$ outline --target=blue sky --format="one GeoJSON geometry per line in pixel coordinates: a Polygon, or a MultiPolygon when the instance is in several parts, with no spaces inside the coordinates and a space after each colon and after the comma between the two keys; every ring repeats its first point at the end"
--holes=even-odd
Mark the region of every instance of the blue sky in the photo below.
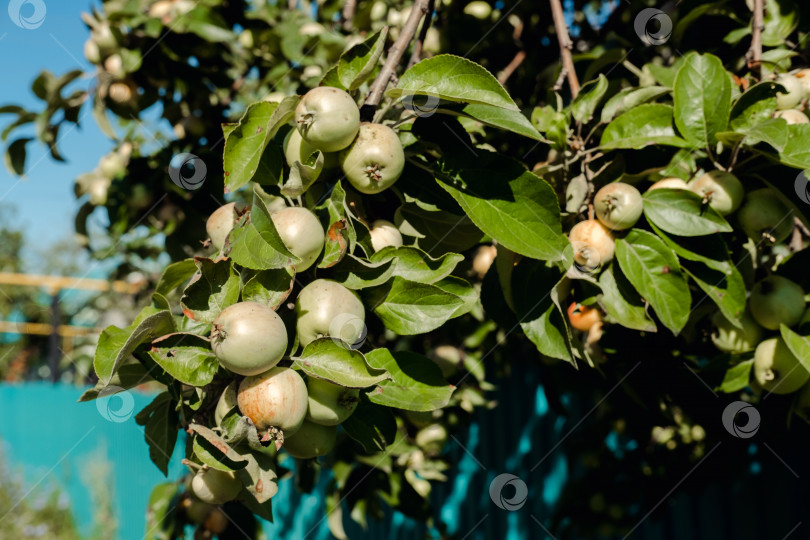
{"type": "MultiPolygon", "coordinates": [[[[83,112],[84,116],[80,128],[64,129],[60,135],[60,149],[68,163],[59,163],[52,160],[44,147],[34,142],[28,144],[27,178],[22,180],[10,174],[4,166],[0,167],[0,209],[5,205],[14,206],[26,232],[30,262],[34,264],[33,250],[42,251],[55,242],[74,235],[73,216],[80,205],[73,193],[73,180],[80,173],[93,169],[101,156],[112,148],[112,142],[97,129],[88,106],[83,112]]],[[[4,70],[0,84],[0,103],[21,105],[40,108],[41,102],[31,94],[30,85],[41,70],[47,69],[58,75],[77,68],[89,71],[92,66],[84,59],[83,46],[89,31],[80,18],[81,11],[89,11],[92,4],[89,0],[43,0],[46,8],[44,22],[38,28],[26,30],[14,25],[7,11],[8,1],[0,2],[0,64],[4,70]]],[[[0,127],[7,125],[13,117],[8,115],[0,115],[0,127]]],[[[89,78],[77,84],[91,84],[89,78]]]]}

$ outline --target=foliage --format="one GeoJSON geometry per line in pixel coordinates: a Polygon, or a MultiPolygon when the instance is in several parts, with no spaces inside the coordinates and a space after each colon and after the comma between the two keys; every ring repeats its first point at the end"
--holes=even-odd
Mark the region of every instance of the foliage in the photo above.
{"type": "MultiPolygon", "coordinates": [[[[107,327],[94,357],[99,384],[84,400],[154,379],[167,387],[139,416],[155,463],[165,472],[180,428],[188,432],[185,454],[189,466],[236,471],[245,488],[227,510],[270,519],[272,488],[292,468],[299,488],[310,491],[322,463],[334,475],[327,494],[332,532],[340,538],[343,509],[358,521],[381,515],[383,503],[417,519],[429,520],[430,481],[442,480],[448,465],[433,447],[419,444],[418,432],[436,422],[460,431],[500,371],[520,368],[528,341],[535,346],[558,395],[571,390],[599,403],[601,416],[566,449],[574,461],[611,463],[622,479],[591,466],[570,486],[557,509],[557,525],[580,516],[574,535],[629,530],[627,516],[605,515],[582,503],[593,486],[611,493],[628,477],[634,488],[621,495],[626,507],[675,483],[723,434],[711,389],[758,403],[763,390],[750,378],[752,351],[719,352],[712,341],[716,311],[740,328],[750,288],[770,273],[786,276],[808,290],[806,194],[795,203],[797,176],[810,166],[810,127],[776,117],[779,95],[787,90],[773,79],[801,63],[783,42],[803,43],[809,14],[799,2],[768,2],[761,67],[745,63],[752,17],[745,7],[684,2],[678,6],[671,41],[648,47],[632,24],[645,2],[621,3],[604,26],[581,24],[574,60],[584,84],[576,97],[559,88],[556,48],[535,46],[553,33],[547,7],[519,1],[478,19],[457,2],[441,3],[434,17],[444,50],[400,72],[380,107],[366,102],[360,113],[397,130],[407,158],[404,174],[390,190],[362,196],[316,151],[292,164],[282,157],[300,95],[317,85],[345,89],[361,104],[403,24],[392,24],[386,36],[377,4],[361,1],[353,23],[359,33],[347,36],[333,19],[341,6],[328,2],[318,7],[319,24],[277,3],[246,11],[244,4],[209,0],[185,11],[184,3],[106,1],[103,12],[87,19],[96,43],[111,23],[114,45],[99,54],[99,86],[61,101],[58,94],[66,80],[43,74],[33,87],[52,106],[40,115],[41,141],[52,144],[60,123],[51,124],[53,111],[72,111],[91,99],[102,127],[110,109],[127,127],[116,152],[127,165],[104,177],[101,169],[77,181],[78,196],[103,175],[104,197],[91,197],[80,216],[79,229],[94,206],[104,207],[110,217],[110,249],[91,245],[97,258],[123,252],[127,266],[159,255],[161,237],[175,263],[165,268],[149,304],[129,327],[107,327]],[[261,431],[232,404],[239,378],[216,365],[208,340],[216,313],[240,300],[260,301],[279,313],[291,338],[282,365],[362,392],[356,411],[340,428],[336,449],[324,461],[290,460],[278,430],[261,431]],[[332,279],[358,294],[366,308],[364,340],[347,344],[333,337],[298,346],[294,300],[315,277],[332,279]],[[617,181],[643,192],[643,216],[630,228],[608,234],[612,255],[591,266],[593,245],[572,245],[566,235],[576,223],[592,218],[595,193],[617,181]],[[271,216],[286,205],[314,210],[326,232],[323,253],[313,267],[295,275],[296,258],[271,216]],[[224,193],[247,204],[221,252],[204,243],[203,221],[224,193]],[[778,222],[743,228],[737,210],[743,193],[770,188],[783,206],[778,222]],[[165,175],[173,155],[193,151],[209,171],[203,188],[185,192],[165,175]],[[155,150],[126,118],[157,104],[177,135],[155,150]],[[740,178],[740,194],[711,189],[648,189],[652,182],[671,177],[695,181],[714,170],[740,178]],[[368,228],[375,219],[394,221],[405,244],[374,250],[368,228]],[[571,302],[598,307],[605,321],[585,332],[571,327],[566,311],[571,302]],[[497,244],[495,264],[477,275],[472,264],[480,244],[497,244]],[[636,450],[621,460],[603,444],[610,435],[637,442],[636,450]],[[527,56],[504,85],[491,73],[508,64],[517,49],[527,56]],[[147,241],[126,236],[146,212],[147,241]],[[123,76],[107,68],[112,53],[122,58],[123,76]],[[131,89],[129,101],[115,100],[114,83],[131,89]],[[786,219],[792,224],[789,237],[776,239],[774,231],[786,219]],[[619,384],[624,392],[603,404],[619,384]]],[[[155,538],[175,537],[188,519],[168,509],[188,497],[180,481],[157,487],[150,512],[155,538]]],[[[802,327],[780,328],[799,369],[810,369],[802,327]]],[[[786,397],[772,412],[791,415],[794,398],[786,397]]],[[[11,142],[11,163],[22,163],[22,145],[11,142]]],[[[23,123],[38,116],[11,109],[23,123]]],[[[728,460],[722,470],[734,475],[734,460],[728,460]]]]}

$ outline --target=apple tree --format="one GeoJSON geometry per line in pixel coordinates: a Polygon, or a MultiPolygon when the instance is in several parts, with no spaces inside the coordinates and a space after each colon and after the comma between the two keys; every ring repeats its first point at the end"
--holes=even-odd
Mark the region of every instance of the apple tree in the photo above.
{"type": "MultiPolygon", "coordinates": [[[[101,207],[110,217],[109,238],[87,244],[97,257],[119,256],[124,269],[167,252],[170,257],[147,304],[129,327],[107,327],[95,353],[96,387],[82,395],[83,402],[154,379],[166,387],[139,416],[154,462],[165,474],[181,430],[188,477],[156,487],[148,525],[156,539],[176,537],[189,522],[203,535],[227,534],[230,516],[244,525],[272,517],[272,498],[288,475],[305,491],[328,469],[334,478],[325,494],[332,533],[342,538],[342,511],[361,521],[387,505],[417,519],[430,520],[430,482],[442,481],[451,464],[440,454],[451,430],[462,430],[500,374],[536,360],[558,395],[571,390],[600,407],[599,425],[586,424],[575,437],[597,443],[574,445],[568,451],[583,462],[609,460],[639,487],[611,495],[628,509],[644,490],[655,492],[714,451],[713,442],[727,435],[719,422],[722,404],[739,399],[756,404],[770,394],[769,414],[810,417],[810,345],[806,323],[808,196],[810,75],[803,63],[809,8],[798,2],[683,3],[669,13],[632,1],[595,20],[593,4],[576,5],[574,26],[567,28],[561,4],[441,1],[306,3],[306,11],[269,3],[110,1],[86,20],[92,34],[84,53],[99,68],[95,87],[61,96],[79,74],[40,76],[32,88],[49,106],[40,113],[6,107],[16,118],[9,131],[33,121],[56,159],[59,128],[88,106],[118,145],[96,170],[76,180],[77,195],[88,197],[76,223],[101,207]],[[603,440],[609,435],[638,442],[626,460],[607,459],[603,440]],[[137,119],[157,110],[173,131],[150,136],[137,119]]],[[[558,519],[584,516],[577,534],[631,529],[625,513],[602,514],[586,495],[616,489],[594,466],[567,487],[558,506],[558,519]]],[[[19,173],[25,170],[25,137],[8,144],[8,160],[19,173]]],[[[739,463],[729,459],[717,468],[733,475],[739,463]]]]}

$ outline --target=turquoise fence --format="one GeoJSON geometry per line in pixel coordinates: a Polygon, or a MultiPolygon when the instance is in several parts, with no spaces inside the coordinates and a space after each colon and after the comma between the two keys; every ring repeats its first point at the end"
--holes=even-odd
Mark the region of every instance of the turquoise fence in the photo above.
{"type": "MultiPolygon", "coordinates": [[[[435,521],[444,523],[447,534],[467,540],[498,538],[503,540],[551,538],[544,530],[565,484],[578,465],[567,463],[563,449],[566,435],[590,409],[579,410],[575,405],[569,419],[551,412],[536,369],[527,369],[501,384],[493,396],[499,403],[495,409],[477,413],[469,431],[447,443],[446,454],[455,464],[446,483],[434,485],[435,521]],[[526,483],[525,505],[514,511],[498,508],[489,493],[492,480],[504,473],[516,476],[526,483]]],[[[151,487],[165,479],[150,462],[141,427],[130,417],[119,423],[95,403],[75,403],[81,391],[72,386],[30,383],[17,386],[0,385],[0,410],[4,412],[0,428],[3,452],[12,469],[22,469],[29,485],[57,482],[69,495],[77,523],[84,532],[89,531],[93,511],[90,491],[82,477],[95,460],[109,459],[112,475],[109,479],[122,540],[141,540],[144,533],[144,512],[151,487]]],[[[810,490],[802,479],[810,477],[806,454],[808,428],[795,426],[802,442],[766,439],[772,446],[767,449],[751,443],[751,465],[757,474],[729,483],[721,477],[699,496],[684,495],[678,484],[665,499],[645,501],[635,512],[641,521],[630,537],[639,539],[694,540],[745,540],[810,538],[810,490]],[[652,509],[663,510],[657,520],[640,519],[652,509]]],[[[318,495],[328,480],[323,474],[320,486],[310,495],[297,493],[291,481],[283,482],[273,502],[276,523],[265,526],[270,538],[330,539],[324,518],[324,500],[318,495]]],[[[366,531],[347,518],[343,521],[350,538],[397,539],[439,538],[438,533],[397,513],[389,513],[381,523],[370,520],[366,531]]],[[[132,392],[134,412],[146,405],[153,397],[132,392]]],[[[176,451],[169,476],[176,479],[183,469],[176,451]]],[[[710,483],[715,462],[708,460],[700,474],[710,483]]],[[[729,449],[741,441],[730,438],[722,444],[729,449]]],[[[514,496],[507,486],[505,497],[514,496]]]]}

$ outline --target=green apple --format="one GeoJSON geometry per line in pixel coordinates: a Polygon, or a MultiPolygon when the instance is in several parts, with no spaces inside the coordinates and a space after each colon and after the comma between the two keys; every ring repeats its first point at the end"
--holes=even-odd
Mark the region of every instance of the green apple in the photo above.
{"type": "Polygon", "coordinates": [[[786,206],[773,190],[766,188],[749,192],[745,202],[738,212],[738,219],[746,235],[756,243],[765,242],[769,245],[781,243],[789,237],[794,227],[792,210],[786,206]]]}
{"type": "Polygon", "coordinates": [[[810,373],[801,364],[789,349],[781,337],[767,339],[760,343],[755,352],[753,369],[754,379],[766,391],[778,394],[787,394],[795,392],[805,384],[810,378],[810,373]]]}
{"type": "Polygon", "coordinates": [[[715,331],[711,335],[712,341],[717,348],[725,352],[736,353],[740,353],[754,350],[762,339],[763,330],[756,322],[746,310],[741,318],[742,329],[736,327],[729,322],[722,313],[717,311],[711,319],[715,327],[715,331]]]}
{"type": "Polygon", "coordinates": [[[295,433],[301,426],[306,416],[308,405],[307,387],[302,377],[293,369],[282,367],[276,367],[262,374],[245,378],[240,384],[237,397],[238,406],[241,413],[249,418],[259,430],[275,427],[283,430],[285,438],[295,433]]]}
{"type": "Polygon", "coordinates": [[[240,302],[226,308],[214,319],[211,337],[211,346],[221,365],[230,371],[245,376],[260,374],[274,367],[281,359],[286,351],[288,342],[287,332],[283,321],[272,308],[257,302],[240,302]]]}
{"type": "Polygon", "coordinates": [[[714,170],[707,173],[698,178],[689,184],[689,188],[694,192],[708,200],[709,206],[722,215],[726,215],[730,214],[736,210],[742,202],[744,195],[744,189],[740,181],[733,174],[723,171],[714,170]]]}
{"type": "Polygon", "coordinates": [[[643,200],[641,194],[634,186],[620,182],[613,182],[599,189],[594,198],[594,207],[599,221],[608,228],[612,230],[624,230],[633,227],[641,216],[643,209],[643,200]]]}
{"type": "Polygon", "coordinates": [[[238,495],[242,488],[242,484],[233,471],[223,471],[211,468],[206,470],[201,470],[193,477],[191,485],[191,490],[196,497],[202,501],[211,504],[222,504],[232,500],[238,495]]]}
{"type": "Polygon", "coordinates": [[[299,341],[304,347],[319,337],[324,337],[328,336],[339,339],[349,345],[355,344],[366,333],[365,320],[365,309],[361,301],[356,294],[337,282],[323,279],[318,279],[305,286],[301,291],[296,301],[297,327],[299,341]]]}
{"type": "Polygon", "coordinates": [[[297,432],[292,437],[285,437],[283,448],[291,455],[296,458],[303,459],[310,459],[328,454],[334,447],[336,443],[337,431],[337,426],[326,426],[307,421],[305,421],[297,432]]]}
{"type": "Polygon", "coordinates": [[[800,321],[805,310],[804,291],[798,284],[784,277],[773,275],[757,283],[751,291],[749,305],[752,316],[760,325],[769,330],[778,330],[781,323],[791,327],[800,321]]]}
{"type": "Polygon", "coordinates": [[[309,376],[307,380],[308,394],[308,404],[307,421],[326,426],[332,426],[340,424],[350,417],[356,409],[359,402],[359,389],[346,388],[328,381],[309,376]]]}

